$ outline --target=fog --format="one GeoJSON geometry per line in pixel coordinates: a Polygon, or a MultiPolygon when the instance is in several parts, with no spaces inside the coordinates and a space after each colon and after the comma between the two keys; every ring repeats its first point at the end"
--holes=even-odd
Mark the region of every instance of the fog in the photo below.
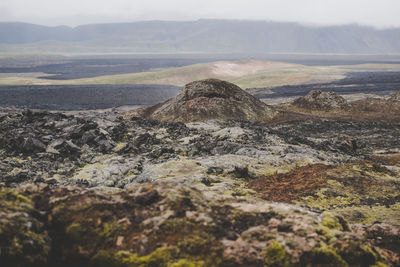
{"type": "Polygon", "coordinates": [[[20,21],[53,26],[58,25],[66,25],[73,26],[90,23],[127,22],[142,20],[196,20],[202,18],[237,19],[243,19],[298,22],[310,25],[325,25],[354,23],[382,28],[389,27],[400,27],[400,17],[398,13],[400,9],[400,1],[396,0],[259,0],[135,0],[67,0],[1,0],[0,5],[0,21],[20,21]]]}

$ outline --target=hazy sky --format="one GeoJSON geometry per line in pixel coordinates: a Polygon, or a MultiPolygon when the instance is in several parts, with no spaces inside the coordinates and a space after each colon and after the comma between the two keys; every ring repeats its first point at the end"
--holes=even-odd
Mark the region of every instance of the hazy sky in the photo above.
{"type": "Polygon", "coordinates": [[[127,22],[141,20],[194,20],[202,18],[249,19],[281,21],[292,21],[322,25],[354,23],[379,27],[400,27],[400,0],[0,0],[0,21],[21,21],[49,25],[69,25],[73,26],[88,23],[115,22],[127,22]]]}

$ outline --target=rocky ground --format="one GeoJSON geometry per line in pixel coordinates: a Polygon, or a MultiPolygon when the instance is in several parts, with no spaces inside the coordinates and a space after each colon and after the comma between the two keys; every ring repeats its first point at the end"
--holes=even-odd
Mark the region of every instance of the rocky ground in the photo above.
{"type": "MultiPolygon", "coordinates": [[[[129,116],[111,111],[68,113],[7,109],[1,109],[0,114],[0,261],[5,266],[323,266],[400,266],[400,123],[384,120],[339,118],[332,116],[315,116],[303,109],[302,116],[292,116],[288,112],[281,120],[264,123],[238,119],[217,119],[187,122],[164,122],[129,116]]],[[[269,106],[273,112],[284,113],[285,109],[280,110],[269,106]]]]}

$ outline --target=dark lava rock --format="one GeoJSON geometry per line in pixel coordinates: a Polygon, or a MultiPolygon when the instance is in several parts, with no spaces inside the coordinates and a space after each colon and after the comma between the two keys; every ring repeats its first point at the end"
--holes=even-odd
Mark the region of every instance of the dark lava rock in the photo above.
{"type": "Polygon", "coordinates": [[[48,146],[48,152],[53,153],[60,154],[64,156],[72,155],[76,155],[80,153],[80,148],[77,146],[71,141],[69,141],[61,139],[58,139],[54,141],[48,146]]]}
{"type": "Polygon", "coordinates": [[[156,120],[172,122],[185,122],[202,121],[212,119],[241,119],[264,122],[270,121],[279,113],[271,107],[262,102],[232,83],[216,79],[207,79],[205,80],[195,81],[188,84],[184,87],[176,97],[165,102],[151,107],[134,111],[128,116],[137,116],[156,120]]]}
{"type": "Polygon", "coordinates": [[[231,172],[233,176],[235,176],[237,178],[250,178],[251,176],[249,172],[248,167],[239,167],[235,166],[234,170],[231,172]]]}
{"type": "Polygon", "coordinates": [[[311,90],[306,96],[298,98],[293,101],[293,105],[299,107],[309,109],[325,110],[338,109],[344,109],[348,108],[348,104],[346,100],[342,97],[338,95],[334,92],[323,92],[319,90],[311,90]]]}
{"type": "Polygon", "coordinates": [[[42,142],[35,138],[29,137],[24,139],[22,145],[23,149],[26,154],[32,153],[43,152],[46,150],[46,147],[42,142]]]}
{"type": "Polygon", "coordinates": [[[218,167],[212,166],[214,167],[209,167],[207,170],[207,174],[212,174],[217,175],[222,174],[224,170],[222,169],[224,168],[218,167]]]}

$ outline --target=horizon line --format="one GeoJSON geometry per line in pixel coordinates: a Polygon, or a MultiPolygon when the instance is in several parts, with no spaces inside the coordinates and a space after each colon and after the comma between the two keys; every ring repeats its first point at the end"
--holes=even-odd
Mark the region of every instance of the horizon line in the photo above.
{"type": "Polygon", "coordinates": [[[65,24],[51,25],[47,25],[43,23],[37,23],[26,21],[0,21],[0,23],[13,23],[26,24],[47,27],[49,28],[66,27],[73,29],[83,26],[96,25],[124,24],[128,24],[148,22],[149,23],[154,22],[177,23],[185,23],[204,21],[221,21],[244,22],[258,22],[273,23],[296,24],[304,27],[315,28],[324,28],[335,27],[354,26],[372,28],[378,30],[400,29],[400,26],[390,26],[380,27],[372,25],[363,24],[355,22],[342,23],[330,24],[325,24],[306,22],[294,21],[286,20],[288,21],[278,20],[254,19],[242,19],[220,18],[198,18],[200,19],[188,20],[179,20],[157,19],[140,20],[124,21],[102,22],[85,23],[79,24],[74,26],[65,24]]]}

